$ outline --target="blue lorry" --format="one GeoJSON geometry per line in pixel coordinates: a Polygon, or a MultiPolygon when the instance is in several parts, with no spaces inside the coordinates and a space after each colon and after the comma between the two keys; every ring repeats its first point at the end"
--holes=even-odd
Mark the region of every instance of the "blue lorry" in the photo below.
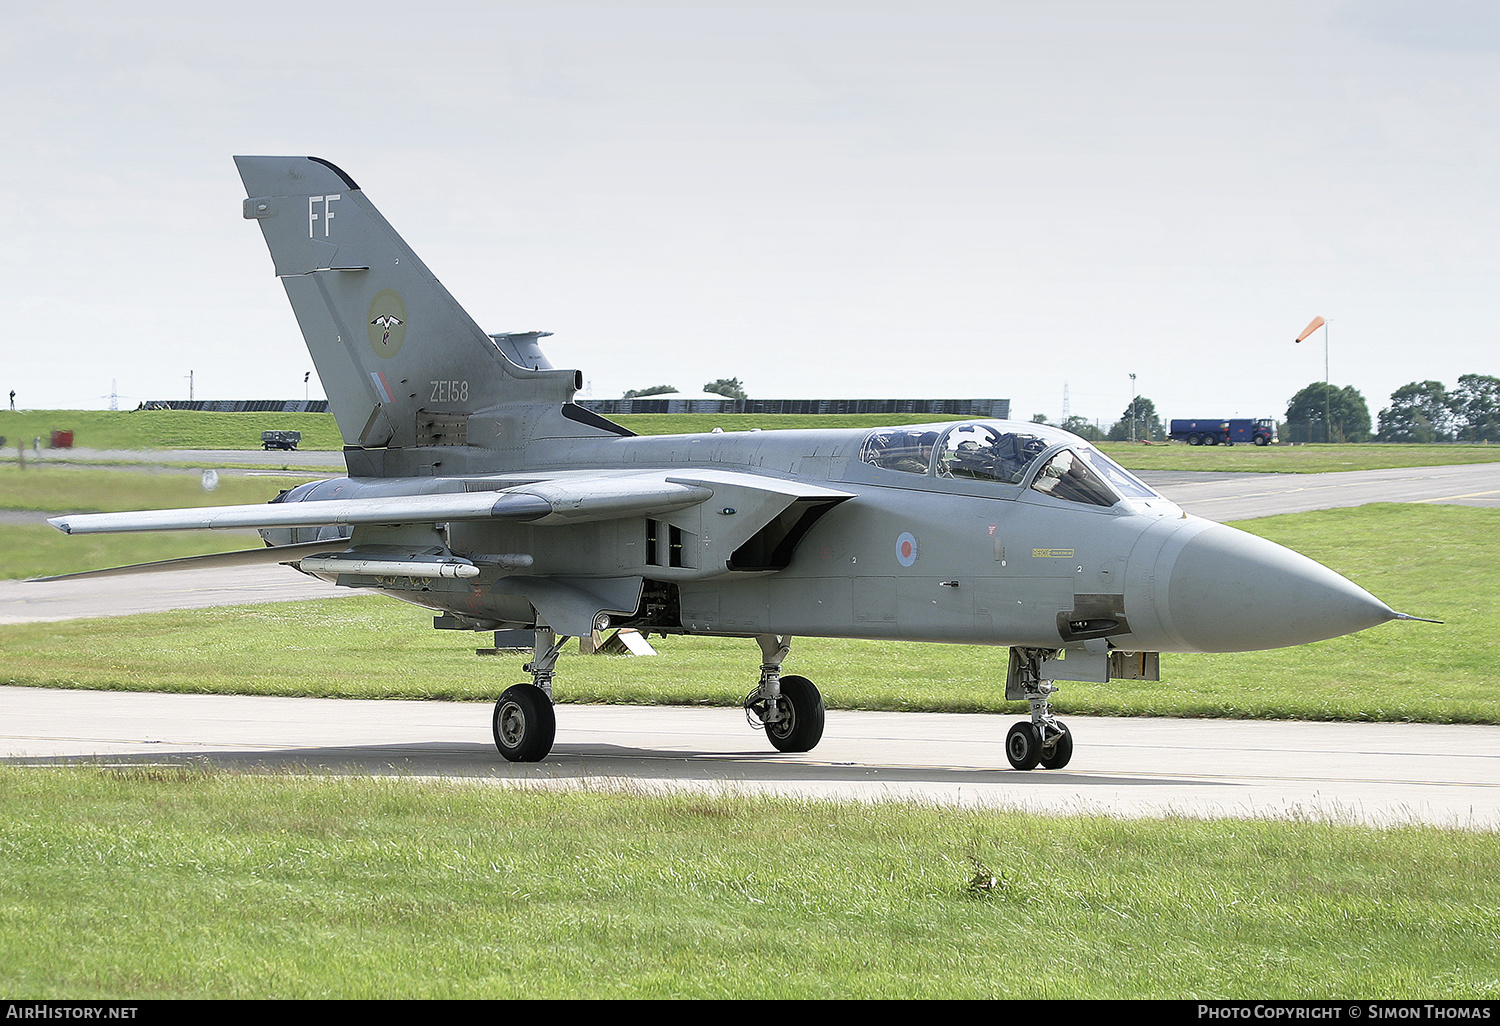
{"type": "Polygon", "coordinates": [[[1186,442],[1191,445],[1232,445],[1236,442],[1252,442],[1260,447],[1278,441],[1275,419],[1263,418],[1259,419],[1174,419],[1169,422],[1169,438],[1186,442]]]}

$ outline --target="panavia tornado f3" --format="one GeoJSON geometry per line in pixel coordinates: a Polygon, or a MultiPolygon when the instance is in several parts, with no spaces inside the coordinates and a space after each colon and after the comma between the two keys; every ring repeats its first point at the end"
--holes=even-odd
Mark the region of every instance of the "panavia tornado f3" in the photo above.
{"type": "Polygon", "coordinates": [[[69,533],[257,527],[268,548],[172,562],[179,567],[277,561],[340,586],[371,589],[435,610],[437,628],[535,630],[529,681],[504,690],[493,711],[494,743],[509,761],[541,761],[553,747],[553,676],[563,643],[609,629],[755,639],[761,651],[760,677],[743,702],[749,720],[781,752],[811,751],[823,735],[825,712],[820,692],[807,678],[780,672],[794,635],[1009,646],[1006,699],[1029,702],[1030,716],[1009,727],[1005,755],[1017,770],[1067,765],[1074,738],[1049,707],[1056,681],[1158,680],[1159,653],[1258,650],[1314,642],[1406,617],[1337,573],[1284,547],[1187,514],[1081,438],[1043,425],[988,420],[865,429],[787,430],[640,437],[574,403],[582,374],[550,366],[537,343],[547,332],[488,334],[468,316],[345,172],[319,157],[236,157],[248,194],[242,210],[263,232],[342,434],[348,477],[304,484],[263,505],[63,516],[50,522],[69,533]]]}

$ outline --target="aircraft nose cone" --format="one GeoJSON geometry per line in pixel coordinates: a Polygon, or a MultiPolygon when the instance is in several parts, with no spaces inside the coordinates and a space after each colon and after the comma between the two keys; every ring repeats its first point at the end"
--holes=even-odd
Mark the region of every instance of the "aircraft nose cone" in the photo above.
{"type": "Polygon", "coordinates": [[[1284,647],[1332,638],[1372,627],[1399,615],[1379,599],[1329,568],[1275,543],[1232,528],[1216,525],[1192,537],[1176,556],[1168,580],[1167,607],[1177,633],[1196,651],[1245,651],[1284,647]]]}

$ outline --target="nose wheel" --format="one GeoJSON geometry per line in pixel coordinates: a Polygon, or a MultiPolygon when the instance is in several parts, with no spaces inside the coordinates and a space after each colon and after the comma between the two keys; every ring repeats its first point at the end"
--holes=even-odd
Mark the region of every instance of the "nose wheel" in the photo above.
{"type": "Polygon", "coordinates": [[[1021,721],[1012,725],[1006,736],[1005,748],[1008,761],[1016,770],[1032,770],[1039,764],[1041,753],[1041,741],[1035,725],[1029,721],[1021,721]]]}
{"type": "Polygon", "coordinates": [[[1007,758],[1014,769],[1030,770],[1040,766],[1047,769],[1061,769],[1070,762],[1073,752],[1073,739],[1070,731],[1061,721],[1053,719],[1048,724],[1040,725],[1032,721],[1021,721],[1012,725],[1007,734],[1005,745],[1007,758]]]}
{"type": "Polygon", "coordinates": [[[1073,739],[1070,730],[1060,721],[1052,721],[1059,732],[1052,738],[1050,746],[1044,742],[1039,763],[1044,769],[1061,769],[1070,762],[1073,752],[1073,739]]]}

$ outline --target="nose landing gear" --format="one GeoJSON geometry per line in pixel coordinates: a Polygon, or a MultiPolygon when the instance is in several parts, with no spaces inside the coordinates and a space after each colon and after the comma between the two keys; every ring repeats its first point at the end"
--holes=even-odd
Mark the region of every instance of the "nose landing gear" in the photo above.
{"type": "Polygon", "coordinates": [[[1057,653],[1053,650],[1039,649],[1012,649],[1010,673],[1007,683],[1007,697],[1027,700],[1031,708],[1031,719],[1015,723],[1006,734],[1005,748],[1008,761],[1016,770],[1031,770],[1039,765],[1048,769],[1061,769],[1070,762],[1073,752],[1073,740],[1070,730],[1051,713],[1049,696],[1058,690],[1054,683],[1041,677],[1043,663],[1057,653]]]}

